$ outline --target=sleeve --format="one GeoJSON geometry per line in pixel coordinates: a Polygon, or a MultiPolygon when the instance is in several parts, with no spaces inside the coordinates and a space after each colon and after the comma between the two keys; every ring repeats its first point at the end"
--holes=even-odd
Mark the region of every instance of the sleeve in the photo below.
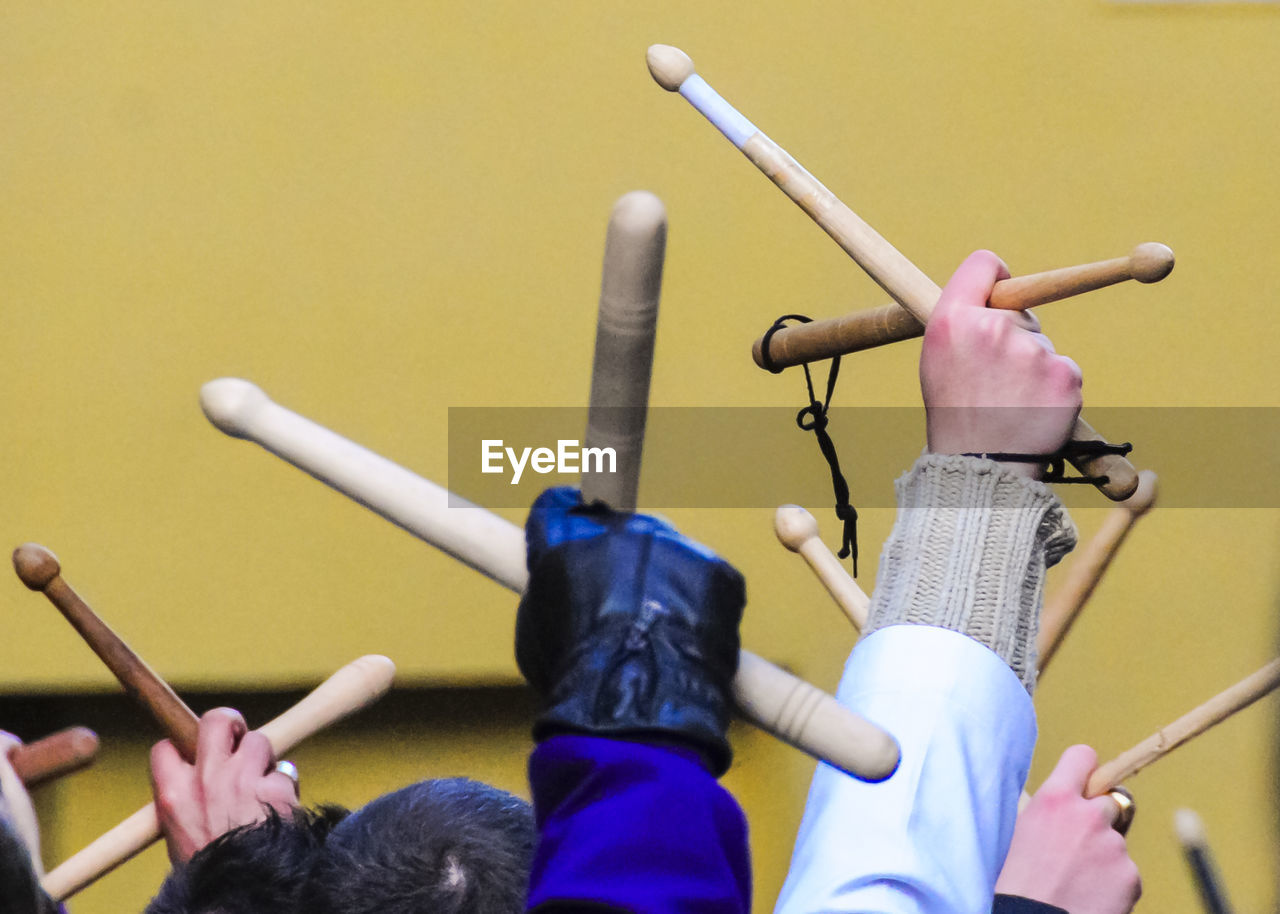
{"type": "Polygon", "coordinates": [[[895,734],[903,757],[898,772],[879,785],[862,782],[822,764],[814,776],[788,876],[777,905],[776,914],[836,914],[840,912],[933,912],[987,914],[991,909],[995,881],[1011,840],[1020,792],[1027,776],[1037,731],[1030,696],[1010,667],[988,649],[958,632],[926,626],[900,625],[879,630],[860,643],[851,656],[837,693],[839,700],[895,734]]]}
{"type": "Polygon", "coordinates": [[[749,914],[751,882],[746,822],[739,806],[706,769],[695,751],[591,736],[563,734],[548,738],[533,751],[528,769],[540,839],[532,867],[528,909],[543,914],[619,911],[641,914],[749,914]]]}

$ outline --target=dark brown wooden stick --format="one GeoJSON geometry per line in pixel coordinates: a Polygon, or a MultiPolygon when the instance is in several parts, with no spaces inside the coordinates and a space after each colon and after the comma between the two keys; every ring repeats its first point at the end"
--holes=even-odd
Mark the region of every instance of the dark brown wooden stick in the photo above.
{"type": "Polygon", "coordinates": [[[94,761],[99,743],[97,735],[86,727],[73,727],[55,733],[40,740],[17,747],[10,753],[10,761],[19,777],[28,789],[85,768],[94,761]]]}
{"type": "Polygon", "coordinates": [[[56,556],[42,545],[27,543],[13,551],[13,563],[19,577],[28,588],[43,593],[61,612],[112,672],[126,690],[156,718],[181,755],[189,762],[194,762],[198,727],[198,718],[165,682],[110,629],[60,576],[60,566],[56,556]]]}

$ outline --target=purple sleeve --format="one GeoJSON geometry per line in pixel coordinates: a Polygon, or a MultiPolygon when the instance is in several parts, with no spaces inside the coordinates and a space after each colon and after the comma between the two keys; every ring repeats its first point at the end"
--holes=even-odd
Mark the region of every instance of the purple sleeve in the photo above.
{"type": "Polygon", "coordinates": [[[660,914],[749,914],[751,881],[746,822],[740,807],[703,766],[696,753],[678,748],[580,735],[557,735],[541,743],[530,757],[529,772],[539,836],[531,877],[528,910],[541,912],[619,911],[660,914]]]}

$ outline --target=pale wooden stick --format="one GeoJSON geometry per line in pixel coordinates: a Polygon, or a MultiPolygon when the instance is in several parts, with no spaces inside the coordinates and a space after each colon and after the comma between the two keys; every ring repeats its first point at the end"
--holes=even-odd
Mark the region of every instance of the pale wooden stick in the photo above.
{"type": "MultiPolygon", "coordinates": [[[[376,701],[390,688],[396,670],[391,660],[379,655],[366,655],[341,668],[295,705],[262,728],[277,758],[289,752],[305,739],[376,701]]],[[[51,871],[42,882],[45,891],[56,901],[62,901],[139,853],[160,838],[161,832],[154,804],[148,804],[51,871]]]]}
{"type": "MultiPolygon", "coordinates": [[[[255,385],[240,379],[221,379],[204,385],[201,402],[212,423],[228,434],[254,442],[429,543],[519,594],[527,584],[524,532],[520,527],[477,506],[272,401],[255,385]]],[[[821,732],[813,714],[792,712],[809,704],[788,699],[808,694],[813,686],[743,650],[734,693],[744,714],[761,728],[820,759],[867,780],[881,780],[897,769],[898,747],[892,738],[822,692],[823,729],[841,721],[833,730],[821,732]],[[817,753],[817,746],[839,745],[841,751],[817,753]],[[780,713],[765,719],[771,708],[780,713]]]]}
{"type": "MultiPolygon", "coordinates": [[[[671,46],[655,45],[649,48],[647,59],[651,75],[665,89],[679,92],[847,252],[888,294],[922,324],[926,324],[942,291],[938,286],[773,141],[738,112],[695,73],[693,63],[685,53],[671,46]]],[[[1073,459],[1072,464],[1087,475],[1108,478],[1099,488],[1113,501],[1128,497],[1138,487],[1137,472],[1122,455],[1105,454],[1073,459]]],[[[1071,436],[1074,441],[1099,441],[1103,439],[1080,418],[1071,436]]]]}
{"type": "Polygon", "coordinates": [[[1086,795],[1091,797],[1103,794],[1170,752],[1268,694],[1280,685],[1280,659],[1276,659],[1259,670],[1161,729],[1135,746],[1095,770],[1086,787],[1086,795]]]}
{"type": "Polygon", "coordinates": [[[26,543],[13,552],[13,563],[19,577],[29,589],[43,593],[64,616],[116,677],[126,691],[155,717],[186,761],[194,760],[199,721],[197,717],[158,674],[147,665],[80,597],[62,578],[60,564],[52,552],[38,544],[26,543]]]}
{"type": "Polygon", "coordinates": [[[607,229],[587,428],[585,436],[581,490],[584,502],[601,501],[618,511],[629,512],[636,508],[666,237],[666,210],[659,198],[646,191],[631,191],[615,203],[607,229]],[[616,472],[589,471],[587,462],[594,449],[612,448],[616,455],[616,472]]]}
{"type": "Polygon", "coordinates": [[[798,505],[782,505],[775,512],[775,532],[779,540],[788,550],[800,554],[859,633],[865,628],[869,606],[869,597],[845,569],[839,560],[821,540],[817,521],[808,511],[798,505]]]}
{"type": "Polygon", "coordinates": [[[90,729],[83,727],[73,727],[62,730],[36,741],[19,746],[10,752],[9,759],[16,773],[28,789],[82,769],[93,763],[99,744],[98,736],[90,729]]]}
{"type": "MultiPolygon", "coordinates": [[[[765,359],[762,335],[752,346],[753,359],[761,367],[776,370],[804,363],[831,358],[920,336],[924,330],[923,324],[895,303],[834,318],[789,326],[770,336],[769,359],[765,359]]],[[[1152,283],[1164,278],[1173,269],[1174,255],[1167,246],[1156,243],[1139,244],[1127,257],[1021,276],[996,282],[988,306],[1006,310],[1023,310],[1131,279],[1144,283],[1152,283]]]]}
{"type": "Polygon", "coordinates": [[[1066,570],[1066,576],[1062,583],[1046,600],[1041,613],[1037,642],[1038,668],[1042,675],[1136,522],[1154,506],[1157,496],[1157,475],[1149,469],[1139,473],[1139,487],[1129,498],[1112,508],[1098,531],[1075,556],[1066,570]]]}

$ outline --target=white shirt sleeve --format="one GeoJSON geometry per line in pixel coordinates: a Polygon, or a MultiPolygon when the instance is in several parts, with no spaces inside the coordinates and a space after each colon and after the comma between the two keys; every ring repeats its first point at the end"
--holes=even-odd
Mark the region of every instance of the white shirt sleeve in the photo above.
{"type": "Polygon", "coordinates": [[[829,766],[819,765],[813,780],[788,875],[774,914],[838,914],[842,912],[927,912],[939,914],[990,914],[996,878],[1008,849],[1036,737],[1035,715],[1030,696],[1007,664],[988,648],[955,631],[923,625],[898,625],[875,631],[856,646],[848,661],[836,696],[841,702],[891,732],[901,744],[900,769],[879,785],[861,782],[829,766]]]}

